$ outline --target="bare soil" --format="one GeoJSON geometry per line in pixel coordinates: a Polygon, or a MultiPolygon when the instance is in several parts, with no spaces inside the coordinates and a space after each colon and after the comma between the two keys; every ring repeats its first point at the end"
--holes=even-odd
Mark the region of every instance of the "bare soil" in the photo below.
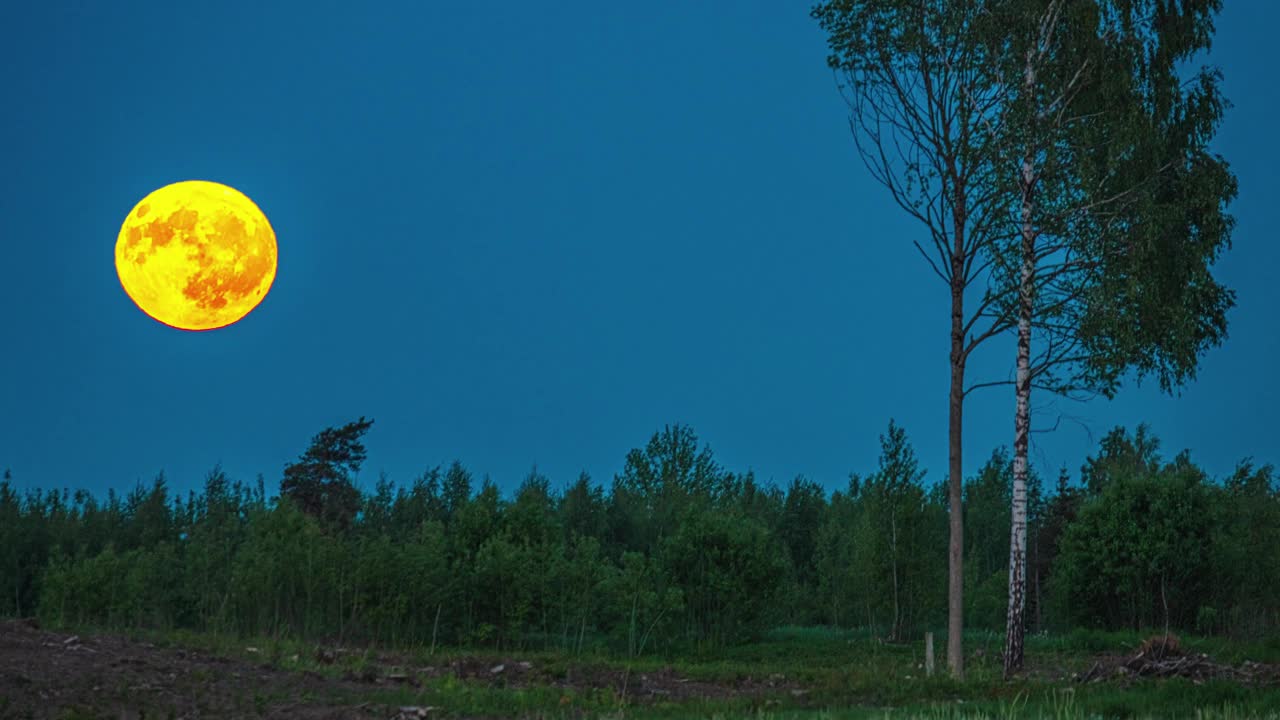
{"type": "Polygon", "coordinates": [[[386,717],[370,708],[333,706],[332,699],[342,683],[313,672],[296,673],[180,648],[165,648],[112,635],[84,637],[40,630],[33,621],[0,622],[0,717],[27,718],[229,718],[236,717],[331,719],[386,717]]]}
{"type": "Polygon", "coordinates": [[[43,630],[32,620],[0,622],[0,718],[57,719],[106,718],[132,720],[148,718],[199,719],[213,718],[400,719],[433,717],[444,714],[439,708],[394,706],[360,700],[383,689],[414,688],[446,676],[493,687],[551,686],[575,692],[605,691],[627,703],[677,702],[700,698],[787,696],[793,701],[807,692],[780,676],[740,679],[730,682],[708,682],[684,677],[669,667],[644,673],[611,667],[583,665],[548,671],[528,661],[511,658],[461,658],[430,666],[413,665],[406,656],[380,652],[354,664],[342,655],[361,651],[325,647],[316,651],[316,664],[334,666],[334,672],[294,671],[243,658],[230,658],[187,648],[165,647],[112,634],[81,636],[43,630]]]}
{"type": "MultiPolygon", "coordinates": [[[[455,658],[433,665],[416,665],[405,655],[393,652],[380,652],[373,655],[369,664],[363,672],[348,671],[344,679],[366,682],[399,682],[415,685],[424,680],[449,676],[462,680],[498,687],[517,689],[533,686],[553,687],[580,692],[606,690],[629,702],[668,701],[738,697],[757,697],[787,693],[794,698],[803,696],[808,691],[779,674],[762,677],[742,677],[730,680],[712,682],[686,677],[670,667],[641,671],[631,671],[624,668],[594,664],[577,664],[553,670],[530,661],[507,656],[472,656],[455,658]]],[[[322,651],[336,657],[346,653],[363,653],[363,651],[336,648],[322,651]]]]}

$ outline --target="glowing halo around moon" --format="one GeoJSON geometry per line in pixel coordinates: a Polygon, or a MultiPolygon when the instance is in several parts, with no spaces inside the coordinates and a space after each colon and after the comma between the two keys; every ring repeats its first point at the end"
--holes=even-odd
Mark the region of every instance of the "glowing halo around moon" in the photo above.
{"type": "Polygon", "coordinates": [[[277,247],[275,235],[263,212],[248,197],[231,187],[214,182],[193,180],[171,184],[153,191],[137,203],[123,222],[115,248],[115,265],[124,290],[143,312],[160,322],[179,329],[198,331],[225,327],[242,319],[262,301],[274,281],[277,265],[277,247]]]}

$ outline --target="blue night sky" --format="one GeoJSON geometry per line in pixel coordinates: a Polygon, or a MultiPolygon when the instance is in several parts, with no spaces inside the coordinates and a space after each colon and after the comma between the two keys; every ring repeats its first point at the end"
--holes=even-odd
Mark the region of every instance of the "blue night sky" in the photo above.
{"type": "MultiPolygon", "coordinates": [[[[398,483],[455,458],[509,490],[536,464],[559,487],[585,469],[606,485],[626,456],[666,422],[689,423],[727,468],[783,483],[800,473],[833,489],[876,464],[877,438],[892,416],[906,428],[933,482],[946,475],[947,292],[909,243],[922,233],[869,177],[855,153],[820,31],[802,4],[760,1],[726,3],[182,3],[33,2],[9,7],[0,31],[4,171],[0,173],[0,460],[20,487],[129,488],[163,470],[179,492],[198,486],[215,462],[242,481],[264,473],[270,488],[318,430],[364,415],[375,418],[360,483],[367,489],[382,470],[398,483]],[[243,321],[220,331],[187,334],[149,319],[123,294],[113,264],[113,247],[124,215],[149,190],[182,179],[212,179],[241,189],[267,213],[279,237],[280,269],[269,297],[243,321]]],[[[1198,380],[1175,399],[1130,383],[1115,402],[1058,403],[1035,418],[1041,428],[1068,414],[1057,431],[1034,436],[1033,466],[1051,479],[1064,462],[1074,473],[1109,427],[1149,421],[1169,456],[1184,447],[1214,475],[1226,474],[1241,458],[1280,462],[1280,334],[1274,314],[1280,304],[1280,245],[1273,236],[1278,85],[1269,68],[1280,5],[1231,1],[1221,17],[1212,61],[1222,67],[1232,108],[1216,143],[1240,178],[1234,247],[1217,268],[1238,294],[1227,343],[1204,358],[1198,380]]],[[[971,396],[966,413],[965,470],[975,471],[995,446],[1012,443],[1012,391],[1001,387],[971,396]]],[[[1012,365],[1012,340],[1001,339],[971,364],[970,380],[1003,379],[1012,365]]]]}

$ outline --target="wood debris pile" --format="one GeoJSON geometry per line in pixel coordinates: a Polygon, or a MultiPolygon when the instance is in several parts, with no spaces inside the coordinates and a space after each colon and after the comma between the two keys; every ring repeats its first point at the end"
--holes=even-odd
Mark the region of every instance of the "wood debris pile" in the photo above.
{"type": "Polygon", "coordinates": [[[1143,642],[1132,656],[1112,661],[1097,661],[1087,672],[1074,676],[1078,682],[1096,682],[1107,679],[1140,678],[1165,678],[1182,677],[1198,684],[1210,679],[1221,679],[1250,684],[1280,684],[1280,666],[1246,661],[1238,666],[1214,662],[1207,654],[1186,652],[1175,635],[1153,637],[1143,642]]]}

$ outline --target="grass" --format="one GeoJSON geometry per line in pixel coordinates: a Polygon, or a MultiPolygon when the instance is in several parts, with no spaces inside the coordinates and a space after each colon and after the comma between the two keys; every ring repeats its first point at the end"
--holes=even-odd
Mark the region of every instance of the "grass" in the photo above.
{"type": "MultiPolygon", "coordinates": [[[[627,658],[596,652],[587,654],[470,650],[350,648],[331,663],[318,662],[315,643],[273,638],[244,638],[184,631],[136,634],[135,638],[159,645],[190,648],[292,672],[313,672],[329,678],[375,678],[390,672],[408,672],[418,686],[335,684],[333,695],[324,700],[342,704],[418,705],[436,708],[432,716],[536,717],[551,718],[607,717],[616,720],[684,718],[731,718],[825,720],[873,718],[939,720],[1025,718],[1072,720],[1091,718],[1187,718],[1191,720],[1280,719],[1280,688],[1249,687],[1221,680],[1197,684],[1182,679],[1077,685],[1065,677],[1088,668],[1096,654],[1125,654],[1152,633],[1077,632],[1028,638],[1028,676],[1005,682],[999,665],[1000,635],[977,632],[965,636],[969,656],[966,681],[955,681],[945,674],[945,635],[936,632],[939,674],[925,678],[922,642],[883,645],[868,633],[824,628],[779,628],[755,643],[715,650],[688,650],[680,654],[627,658]],[[721,697],[647,698],[640,702],[612,680],[597,688],[565,683],[566,676],[588,671],[614,678],[663,671],[725,688],[721,697]],[[449,672],[427,676],[419,672],[422,667],[446,668],[455,662],[498,663],[528,659],[538,671],[532,681],[509,687],[502,679],[462,679],[449,672]],[[731,692],[744,685],[754,693],[731,692]]],[[[1280,662],[1280,642],[1275,639],[1238,643],[1223,638],[1181,637],[1190,651],[1207,653],[1220,662],[1280,662]]],[[[245,698],[245,705],[262,714],[270,703],[268,697],[245,698]]]]}

